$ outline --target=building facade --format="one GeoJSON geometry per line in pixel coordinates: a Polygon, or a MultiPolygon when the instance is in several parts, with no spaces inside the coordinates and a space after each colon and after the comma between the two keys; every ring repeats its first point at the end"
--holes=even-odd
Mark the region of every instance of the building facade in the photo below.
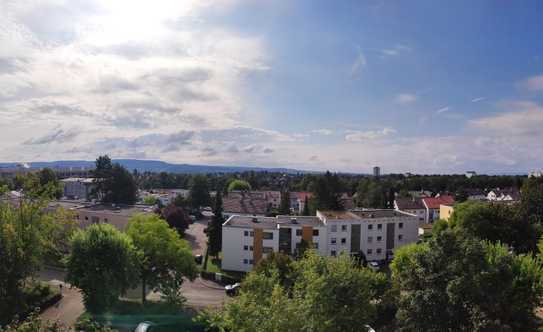
{"type": "Polygon", "coordinates": [[[418,241],[418,220],[416,216],[401,211],[389,210],[365,210],[361,211],[317,211],[317,216],[282,216],[272,217],[240,216],[236,215],[232,216],[222,225],[222,251],[223,255],[222,266],[224,270],[240,271],[249,272],[263,257],[272,252],[280,252],[294,256],[302,244],[302,240],[319,252],[322,256],[335,256],[342,253],[353,254],[363,253],[368,260],[384,260],[392,257],[395,249],[404,245],[418,241]]]}
{"type": "Polygon", "coordinates": [[[60,180],[63,186],[63,196],[69,199],[79,199],[88,200],[92,190],[97,186],[94,183],[94,178],[68,178],[60,180]]]}

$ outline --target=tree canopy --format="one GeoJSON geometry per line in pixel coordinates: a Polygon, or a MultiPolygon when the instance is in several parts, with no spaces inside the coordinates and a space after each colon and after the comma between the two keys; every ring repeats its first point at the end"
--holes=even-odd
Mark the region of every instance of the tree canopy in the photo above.
{"type": "Polygon", "coordinates": [[[222,224],[224,223],[222,195],[220,191],[217,191],[213,211],[213,216],[209,225],[207,228],[208,244],[208,253],[209,255],[217,257],[222,248],[222,224]]]}
{"type": "Polygon", "coordinates": [[[131,288],[136,286],[139,262],[139,257],[130,237],[108,224],[93,224],[85,230],[78,230],[72,238],[71,245],[72,249],[67,261],[68,272],[66,280],[82,290],[85,306],[90,313],[100,313],[105,311],[117,302],[119,296],[131,288]]]}
{"type": "Polygon", "coordinates": [[[343,207],[340,199],[341,197],[341,184],[339,178],[337,174],[332,174],[327,171],[324,175],[318,176],[312,184],[311,190],[313,194],[313,199],[316,209],[329,210],[339,210],[343,209],[343,207]]]}
{"type": "Polygon", "coordinates": [[[315,252],[310,250],[304,258],[296,263],[276,257],[266,262],[266,267],[258,267],[246,277],[242,284],[240,295],[226,305],[222,312],[210,320],[214,326],[227,330],[249,331],[361,331],[362,325],[375,323],[377,310],[387,282],[384,274],[375,273],[366,268],[359,268],[351,258],[345,255],[333,258],[320,256],[315,252]]]}
{"type": "Polygon", "coordinates": [[[190,188],[189,197],[193,208],[198,209],[204,206],[208,206],[211,202],[209,184],[206,176],[202,175],[198,175],[193,177],[191,181],[190,188]]]}
{"type": "Polygon", "coordinates": [[[525,331],[534,329],[534,309],[540,305],[543,289],[541,281],[542,271],[541,264],[531,256],[510,254],[505,246],[483,241],[446,230],[426,243],[417,245],[408,245],[397,250],[391,267],[393,281],[399,291],[398,329],[402,331],[525,331]]]}
{"type": "Polygon", "coordinates": [[[252,189],[251,184],[250,186],[249,182],[243,180],[235,179],[230,182],[227,187],[229,192],[234,191],[248,191],[252,189]]]}
{"type": "Polygon", "coordinates": [[[196,276],[197,272],[197,268],[192,255],[189,243],[181,239],[176,231],[170,228],[166,222],[154,214],[140,214],[132,217],[128,226],[127,231],[128,236],[132,239],[134,246],[138,250],[140,258],[139,265],[139,274],[142,285],[142,301],[145,301],[145,294],[147,286],[160,291],[167,299],[172,300],[177,299],[183,281],[183,277],[193,280],[196,276]]]}
{"type": "Polygon", "coordinates": [[[110,158],[107,155],[98,157],[95,163],[95,169],[93,173],[96,187],[91,194],[93,196],[106,203],[125,204],[134,204],[137,200],[137,186],[132,174],[132,173],[118,163],[113,164],[110,158]]]}

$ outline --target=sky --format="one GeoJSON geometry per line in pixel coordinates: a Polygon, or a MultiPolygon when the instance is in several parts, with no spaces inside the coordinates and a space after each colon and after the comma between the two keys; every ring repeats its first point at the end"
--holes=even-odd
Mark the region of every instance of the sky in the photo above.
{"type": "Polygon", "coordinates": [[[142,0],[0,0],[0,161],[92,160],[103,153],[115,158],[155,159],[176,163],[276,167],[370,173],[373,166],[381,166],[382,172],[461,173],[471,169],[480,173],[524,172],[543,168],[543,1],[429,1],[219,0],[142,0]]]}

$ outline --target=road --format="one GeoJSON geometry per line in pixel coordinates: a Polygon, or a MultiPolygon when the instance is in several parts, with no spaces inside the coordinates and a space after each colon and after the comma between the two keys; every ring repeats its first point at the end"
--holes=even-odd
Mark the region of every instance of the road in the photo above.
{"type": "MultiPolygon", "coordinates": [[[[48,282],[53,287],[58,288],[61,283],[63,286],[63,298],[58,304],[49,308],[42,313],[40,317],[50,320],[58,320],[66,326],[73,326],[77,319],[84,311],[84,307],[81,293],[76,289],[70,289],[70,285],[64,282],[66,272],[61,270],[48,268],[41,271],[38,276],[40,280],[48,282]]],[[[197,310],[208,307],[217,307],[223,305],[227,298],[224,291],[223,287],[213,282],[198,278],[192,282],[187,280],[183,283],[182,290],[183,295],[187,298],[187,305],[197,310]]],[[[186,232],[185,238],[191,243],[193,254],[204,254],[205,252],[207,237],[203,231],[207,225],[207,220],[194,222],[186,232]]],[[[151,293],[147,296],[149,300],[160,300],[160,294],[156,293],[151,293]]],[[[140,295],[140,291],[135,291],[134,294],[140,295]]]]}

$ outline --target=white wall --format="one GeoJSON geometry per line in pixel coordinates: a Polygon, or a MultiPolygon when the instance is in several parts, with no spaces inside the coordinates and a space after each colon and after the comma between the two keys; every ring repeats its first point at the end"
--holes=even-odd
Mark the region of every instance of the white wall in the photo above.
{"type": "Polygon", "coordinates": [[[251,229],[223,226],[222,229],[222,255],[223,253],[221,268],[225,270],[238,271],[250,271],[253,266],[243,263],[243,259],[252,259],[253,251],[243,251],[244,245],[253,246],[253,237],[244,237],[244,231],[251,231],[251,229]]]}

